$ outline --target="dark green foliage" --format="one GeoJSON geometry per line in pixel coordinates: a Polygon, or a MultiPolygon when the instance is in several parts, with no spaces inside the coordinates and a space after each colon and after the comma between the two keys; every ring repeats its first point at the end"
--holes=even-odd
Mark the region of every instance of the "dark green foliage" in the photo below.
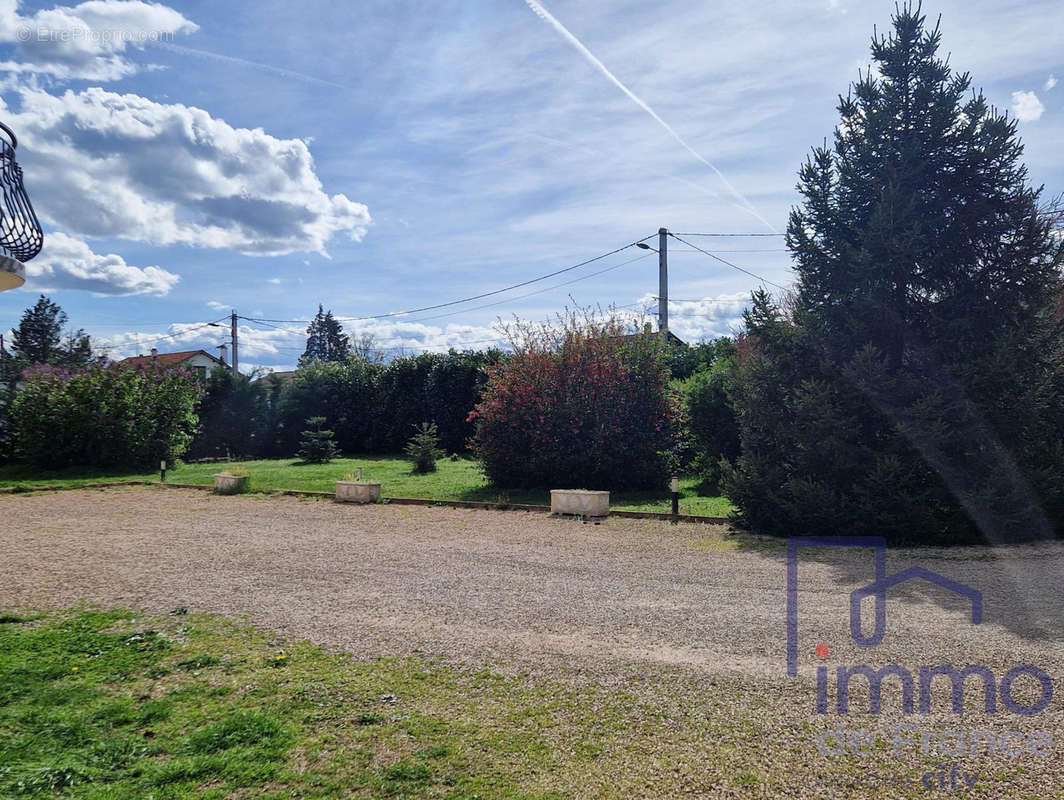
{"type": "Polygon", "coordinates": [[[733,345],[730,337],[723,336],[716,339],[700,342],[694,345],[682,344],[670,339],[667,351],[671,378],[679,380],[686,380],[698,371],[708,367],[721,357],[728,354],[733,345]]]}
{"type": "Polygon", "coordinates": [[[665,346],[656,334],[632,334],[617,317],[601,321],[569,315],[561,319],[557,328],[525,326],[514,355],[490,370],[483,398],[472,416],[477,420],[476,449],[490,482],[504,488],[580,488],[601,489],[660,488],[666,484],[670,471],[669,452],[674,443],[674,413],[669,390],[665,346]]]}
{"type": "Polygon", "coordinates": [[[451,349],[446,355],[439,358],[428,375],[425,388],[429,412],[426,418],[435,422],[438,427],[441,447],[450,453],[462,453],[469,449],[469,443],[475,431],[475,426],[469,420],[470,413],[480,399],[488,378],[488,368],[504,359],[502,351],[460,352],[451,349]]]}
{"type": "Polygon", "coordinates": [[[24,311],[8,345],[0,348],[0,464],[10,460],[14,454],[14,438],[11,410],[19,377],[26,368],[38,364],[71,367],[85,366],[96,361],[89,337],[81,330],[64,332],[68,319],[58,304],[41,295],[34,306],[24,311]]]}
{"type": "Polygon", "coordinates": [[[115,365],[106,367],[94,366],[73,370],[44,366],[32,367],[23,373],[24,388],[14,398],[11,409],[17,456],[47,470],[73,466],[122,466],[155,467],[163,459],[171,462],[184,453],[199,422],[194,411],[202,390],[199,382],[185,370],[141,369],[115,365]]]}
{"type": "Polygon", "coordinates": [[[411,428],[425,420],[437,424],[442,446],[450,452],[465,451],[475,428],[468,418],[487,380],[486,368],[503,357],[499,351],[459,353],[452,350],[447,355],[429,354],[395,359],[387,365],[352,356],[344,362],[311,362],[300,367],[291,379],[275,392],[275,399],[269,403],[267,430],[273,432],[273,440],[263,444],[281,454],[291,454],[297,447],[304,420],[312,416],[325,416],[331,421],[341,451],[352,453],[392,453],[401,451],[409,438],[411,428]]]}
{"type": "Polygon", "coordinates": [[[687,421],[696,454],[693,465],[694,470],[701,478],[700,493],[714,495],[720,494],[721,460],[732,464],[740,453],[739,430],[735,405],[737,390],[737,368],[733,357],[724,356],[693,374],[683,385],[687,421]]]}
{"type": "Polygon", "coordinates": [[[347,453],[361,453],[374,451],[378,420],[380,413],[379,377],[384,366],[353,357],[343,362],[314,361],[300,367],[284,385],[279,397],[277,434],[282,453],[291,454],[298,448],[302,429],[306,418],[319,416],[327,418],[335,432],[338,448],[347,453]]]}
{"type": "Polygon", "coordinates": [[[401,452],[410,437],[410,430],[423,421],[431,419],[429,396],[427,389],[429,377],[433,370],[444,358],[441,354],[423,353],[418,355],[397,358],[389,362],[379,377],[380,407],[381,411],[375,447],[382,452],[401,452]]]}
{"type": "Polygon", "coordinates": [[[326,463],[339,456],[339,451],[333,438],[334,431],[322,428],[326,421],[325,417],[310,417],[305,422],[312,429],[304,430],[298,455],[304,461],[308,463],[326,463]]]}
{"type": "Polygon", "coordinates": [[[11,407],[16,391],[16,384],[22,368],[21,364],[5,350],[0,349],[0,464],[6,463],[13,455],[13,439],[14,435],[11,417],[11,407]]]}
{"type": "Polygon", "coordinates": [[[445,456],[446,452],[440,449],[438,431],[435,423],[424,422],[414,427],[416,432],[406,445],[404,451],[406,455],[414,464],[414,472],[421,474],[437,471],[437,460],[445,456]]]}
{"type": "Polygon", "coordinates": [[[333,317],[331,311],[323,312],[323,308],[320,304],[317,314],[308,326],[306,348],[300,359],[300,366],[314,361],[329,362],[344,362],[351,354],[351,346],[349,338],[343,331],[341,324],[333,317]]]}
{"type": "Polygon", "coordinates": [[[236,374],[226,367],[216,366],[208,378],[205,393],[198,408],[200,429],[188,452],[190,458],[224,457],[237,458],[268,454],[271,433],[268,427],[270,410],[266,383],[254,381],[255,376],[236,374]]]}
{"type": "Polygon", "coordinates": [[[800,172],[801,205],[792,212],[787,238],[799,277],[797,294],[786,313],[760,292],[746,316],[747,333],[738,344],[741,456],[727,476],[727,492],[750,526],[776,534],[882,535],[895,542],[997,541],[1047,536],[1064,517],[1064,360],[1057,303],[1063,250],[1038,206],[1038,192],[1028,187],[1015,122],[989,108],[981,93],[969,94],[969,76],[954,74],[936,54],[940,34],[926,29],[920,12],[907,6],[897,11],[891,35],[874,39],[872,51],[878,71],[862,78],[838,107],[842,117],[832,148],[817,148],[800,172]]]}
{"type": "Polygon", "coordinates": [[[55,303],[42,294],[34,306],[26,310],[13,332],[11,345],[14,355],[23,367],[35,364],[48,364],[67,367],[84,366],[94,361],[90,340],[83,330],[64,332],[68,319],[66,313],[55,303]]]}

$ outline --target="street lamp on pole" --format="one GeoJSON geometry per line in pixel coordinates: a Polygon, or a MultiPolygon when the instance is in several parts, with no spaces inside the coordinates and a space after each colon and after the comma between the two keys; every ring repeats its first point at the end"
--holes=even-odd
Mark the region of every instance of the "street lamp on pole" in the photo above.
{"type": "Polygon", "coordinates": [[[667,240],[668,232],[666,228],[659,228],[659,248],[655,249],[644,242],[637,242],[636,247],[658,253],[659,257],[659,284],[658,307],[658,318],[659,332],[664,335],[668,328],[668,277],[667,254],[667,240]]]}

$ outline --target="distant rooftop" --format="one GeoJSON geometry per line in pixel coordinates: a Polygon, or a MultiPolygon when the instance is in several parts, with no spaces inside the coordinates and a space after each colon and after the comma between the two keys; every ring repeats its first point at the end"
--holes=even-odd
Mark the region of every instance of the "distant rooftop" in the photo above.
{"type": "Polygon", "coordinates": [[[149,355],[139,355],[121,360],[119,364],[136,367],[144,367],[153,365],[161,367],[173,367],[178,366],[198,355],[202,355],[210,359],[219,365],[225,366],[225,362],[201,349],[185,351],[170,353],[157,353],[149,355]]]}

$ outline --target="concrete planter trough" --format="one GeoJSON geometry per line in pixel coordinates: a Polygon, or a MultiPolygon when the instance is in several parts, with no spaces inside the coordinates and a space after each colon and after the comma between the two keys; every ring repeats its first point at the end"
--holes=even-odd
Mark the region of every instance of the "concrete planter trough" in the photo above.
{"type": "Polygon", "coordinates": [[[337,502],[360,503],[370,503],[375,502],[380,498],[381,483],[354,481],[337,481],[335,498],[337,502]]]}
{"type": "Polygon", "coordinates": [[[609,515],[609,492],[573,489],[551,490],[551,512],[555,514],[566,514],[593,517],[603,517],[609,515]]]}
{"type": "Polygon", "coordinates": [[[249,482],[249,476],[245,475],[233,475],[225,473],[219,473],[213,475],[215,491],[220,494],[237,494],[247,491],[249,482]]]}

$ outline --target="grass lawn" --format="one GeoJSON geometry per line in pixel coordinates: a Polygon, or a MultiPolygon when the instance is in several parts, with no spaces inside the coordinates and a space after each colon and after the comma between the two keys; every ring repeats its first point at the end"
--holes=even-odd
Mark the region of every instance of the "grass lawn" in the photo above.
{"type": "MultiPolygon", "coordinates": [[[[338,459],[325,465],[311,465],[288,459],[247,461],[235,463],[185,464],[167,474],[168,481],[179,483],[212,484],[212,474],[231,468],[240,468],[250,473],[252,490],[287,489],[333,491],[335,481],[362,467],[364,479],[382,483],[383,496],[540,504],[549,505],[549,492],[545,490],[501,490],[487,484],[476,462],[471,460],[440,460],[437,473],[418,475],[412,474],[410,461],[385,455],[338,459]]],[[[55,472],[43,472],[20,465],[0,466],[0,487],[20,485],[75,485],[79,483],[112,480],[158,480],[158,472],[137,474],[81,469],[72,469],[55,472]]],[[[680,480],[680,513],[716,516],[727,515],[733,508],[725,497],[699,497],[695,490],[696,479],[689,478],[680,480]]],[[[616,509],[666,512],[671,509],[668,491],[655,492],[617,492],[611,494],[611,506],[616,509]]]]}
{"type": "Polygon", "coordinates": [[[715,752],[722,736],[740,737],[736,720],[707,713],[696,697],[677,709],[675,697],[658,707],[643,691],[514,675],[411,659],[354,660],[304,643],[288,644],[243,624],[177,609],[170,616],[153,618],[128,612],[83,609],[39,615],[0,614],[0,796],[95,798],[330,798],[334,797],[486,799],[670,797],[708,776],[739,787],[759,779],[750,766],[715,752]]]}

